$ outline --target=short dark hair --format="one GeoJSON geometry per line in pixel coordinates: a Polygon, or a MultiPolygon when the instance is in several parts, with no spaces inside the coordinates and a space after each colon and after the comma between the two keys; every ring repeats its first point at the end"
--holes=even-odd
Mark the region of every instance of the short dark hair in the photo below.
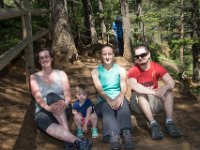
{"type": "Polygon", "coordinates": [[[76,88],[76,93],[80,92],[81,91],[85,92],[88,96],[89,94],[90,93],[88,88],[86,84],[80,83],[82,84],[78,84],[76,88]]]}
{"type": "Polygon", "coordinates": [[[102,49],[105,49],[103,48],[108,47],[112,49],[114,54],[115,52],[115,48],[110,44],[104,44],[106,45],[102,45],[101,49],[101,53],[102,53],[102,49]]]}
{"type": "Polygon", "coordinates": [[[143,49],[144,47],[146,51],[149,52],[149,46],[145,44],[138,44],[138,46],[137,44],[133,50],[135,50],[132,52],[134,52],[138,49],[143,47],[143,49]]]}
{"type": "Polygon", "coordinates": [[[38,62],[39,60],[39,53],[43,51],[48,51],[50,55],[51,58],[52,56],[52,55],[51,51],[47,48],[43,48],[39,49],[36,53],[36,58],[38,62]]]}

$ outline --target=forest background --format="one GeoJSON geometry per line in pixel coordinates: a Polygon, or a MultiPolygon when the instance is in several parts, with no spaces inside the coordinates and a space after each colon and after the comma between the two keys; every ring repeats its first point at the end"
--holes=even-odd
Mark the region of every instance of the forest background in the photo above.
{"type": "MultiPolygon", "coordinates": [[[[166,67],[173,76],[177,83],[181,82],[183,86],[176,86],[175,91],[175,120],[177,120],[177,124],[182,130],[184,135],[180,142],[186,140],[198,150],[200,146],[199,143],[199,111],[200,105],[199,101],[200,69],[200,0],[95,0],[12,0],[0,0],[0,67],[2,70],[0,71],[0,122],[1,126],[0,131],[0,148],[11,149],[24,149],[27,145],[27,149],[44,148],[44,145],[50,146],[49,138],[45,138],[37,133],[33,121],[33,104],[30,100],[30,96],[27,92],[27,87],[25,83],[26,65],[27,61],[26,56],[26,51],[27,47],[31,49],[35,52],[42,47],[47,47],[52,50],[54,55],[55,65],[66,65],[64,69],[70,77],[71,87],[73,88],[77,82],[81,81],[88,82],[96,95],[91,79],[90,70],[98,64],[99,48],[102,44],[109,43],[113,44],[113,40],[112,23],[118,15],[122,15],[124,36],[124,52],[123,57],[116,57],[120,62],[128,68],[133,62],[132,48],[139,43],[144,43],[149,45],[152,55],[152,60],[160,63],[166,67]],[[15,53],[12,48],[26,39],[24,36],[24,18],[31,19],[30,29],[28,25],[29,34],[35,35],[39,31],[44,31],[48,28],[50,32],[40,39],[33,42],[33,48],[30,44],[15,57],[13,61],[7,64],[3,70],[2,67],[2,58],[6,58],[7,51],[15,53]],[[78,69],[74,66],[83,60],[84,68],[78,69]],[[80,72],[87,74],[84,78],[80,78],[80,72]],[[33,10],[36,10],[38,15],[32,15],[33,10]],[[27,10],[22,16],[17,14],[27,10]],[[45,9],[47,13],[42,13],[41,9],[45,9]],[[32,18],[28,18],[29,14],[32,18]]],[[[136,142],[138,147],[146,145],[142,144],[144,140],[150,141],[150,145],[155,146],[147,133],[149,130],[145,128],[136,128],[136,142]]],[[[178,140],[171,140],[168,136],[161,144],[167,141],[177,144],[178,140]]],[[[52,145],[63,146],[59,142],[52,145]]],[[[101,147],[102,143],[97,141],[101,147]]]]}
{"type": "MultiPolygon", "coordinates": [[[[123,57],[132,62],[133,57],[132,52],[132,48],[139,43],[144,43],[149,45],[152,53],[152,60],[162,62],[168,62],[168,65],[165,64],[172,75],[176,78],[184,81],[185,88],[191,88],[191,90],[197,94],[199,93],[200,77],[200,8],[200,0],[167,0],[163,1],[159,0],[98,0],[94,1],[90,0],[52,0],[48,1],[44,0],[32,0],[29,9],[40,8],[51,9],[51,15],[32,16],[32,32],[46,28],[50,28],[52,32],[51,37],[46,39],[45,47],[47,45],[53,51],[58,62],[59,61],[64,58],[66,62],[73,62],[78,59],[78,55],[85,53],[84,46],[87,51],[87,55],[93,55],[98,48],[97,44],[113,43],[112,23],[118,15],[122,16],[123,20],[124,40],[124,49],[125,49],[123,57]]],[[[15,45],[22,39],[21,17],[0,21],[0,35],[1,39],[0,44],[0,54],[3,54],[6,50],[15,45]]],[[[0,8],[16,8],[23,9],[23,0],[0,0],[0,8]]],[[[34,50],[38,50],[38,43],[35,41],[34,50]]]]}

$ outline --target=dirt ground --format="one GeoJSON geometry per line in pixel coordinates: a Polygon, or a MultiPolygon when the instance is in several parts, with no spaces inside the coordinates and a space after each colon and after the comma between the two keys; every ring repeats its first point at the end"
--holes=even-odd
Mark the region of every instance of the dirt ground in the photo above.
{"type": "MultiPolygon", "coordinates": [[[[27,87],[24,69],[24,62],[22,57],[16,59],[9,65],[3,70],[0,73],[0,150],[8,150],[13,149],[18,150],[27,149],[31,150],[38,149],[59,149],[50,147],[52,146],[62,144],[58,141],[53,139],[48,139],[44,145],[43,141],[40,141],[41,137],[38,139],[38,131],[35,126],[33,119],[33,109],[34,105],[27,87]]],[[[174,91],[175,98],[174,113],[174,117],[178,127],[180,128],[183,134],[182,140],[187,141],[191,146],[191,150],[199,150],[200,148],[200,97],[193,97],[190,95],[186,95],[182,88],[177,80],[177,85],[174,91]]],[[[147,143],[153,144],[152,140],[150,139],[149,130],[143,123],[140,127],[135,127],[134,135],[135,137],[135,144],[139,143],[146,138],[148,138],[147,143]]],[[[85,62],[88,64],[93,63],[85,58],[85,62]]],[[[124,62],[119,62],[123,65],[127,64],[124,62]]],[[[159,119],[163,124],[164,121],[165,120],[159,119]]],[[[46,139],[46,136],[42,137],[46,139]]],[[[101,147],[99,150],[103,148],[101,147]]],[[[166,138],[169,139],[169,137],[166,138]]]]}

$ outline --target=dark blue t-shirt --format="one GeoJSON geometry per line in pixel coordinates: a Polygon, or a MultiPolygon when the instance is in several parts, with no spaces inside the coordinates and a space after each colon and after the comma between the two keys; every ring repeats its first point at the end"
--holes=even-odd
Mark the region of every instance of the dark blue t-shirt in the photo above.
{"type": "MultiPolygon", "coordinates": [[[[86,117],[86,113],[88,108],[91,106],[93,107],[93,104],[90,99],[86,99],[86,100],[82,106],[79,105],[79,100],[76,100],[73,105],[73,109],[77,110],[77,112],[81,113],[84,118],[86,117]]],[[[93,113],[93,110],[92,111],[93,113]]]]}

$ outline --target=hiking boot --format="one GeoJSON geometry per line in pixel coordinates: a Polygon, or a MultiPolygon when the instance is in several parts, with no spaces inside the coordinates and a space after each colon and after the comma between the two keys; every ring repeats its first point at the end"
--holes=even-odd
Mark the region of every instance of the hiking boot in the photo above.
{"type": "Polygon", "coordinates": [[[103,136],[103,142],[108,143],[110,143],[110,135],[105,135],[107,136],[103,136]]]}
{"type": "Polygon", "coordinates": [[[75,150],[75,146],[74,143],[65,142],[64,145],[64,150],[75,150]]]}
{"type": "Polygon", "coordinates": [[[120,136],[118,134],[111,132],[110,136],[110,140],[111,150],[117,150],[121,149],[120,136]]]}
{"type": "Polygon", "coordinates": [[[124,149],[133,149],[134,148],[134,144],[132,135],[130,130],[126,129],[124,131],[123,129],[122,136],[123,134],[123,139],[124,149]]]}
{"type": "Polygon", "coordinates": [[[91,128],[92,136],[92,138],[97,138],[99,134],[98,133],[98,129],[96,128],[91,128]]]}
{"type": "Polygon", "coordinates": [[[92,140],[87,139],[83,139],[79,141],[75,141],[75,143],[77,150],[90,150],[92,146],[92,140]]]}
{"type": "Polygon", "coordinates": [[[77,137],[79,138],[83,138],[84,137],[83,132],[84,131],[80,128],[77,128],[77,137]]]}
{"type": "Polygon", "coordinates": [[[175,138],[181,137],[183,135],[181,133],[177,128],[173,121],[169,121],[166,125],[166,132],[170,135],[175,138]]]}
{"type": "Polygon", "coordinates": [[[163,139],[164,136],[161,130],[160,129],[160,125],[156,122],[150,125],[151,131],[151,133],[152,139],[156,140],[163,139]]]}

